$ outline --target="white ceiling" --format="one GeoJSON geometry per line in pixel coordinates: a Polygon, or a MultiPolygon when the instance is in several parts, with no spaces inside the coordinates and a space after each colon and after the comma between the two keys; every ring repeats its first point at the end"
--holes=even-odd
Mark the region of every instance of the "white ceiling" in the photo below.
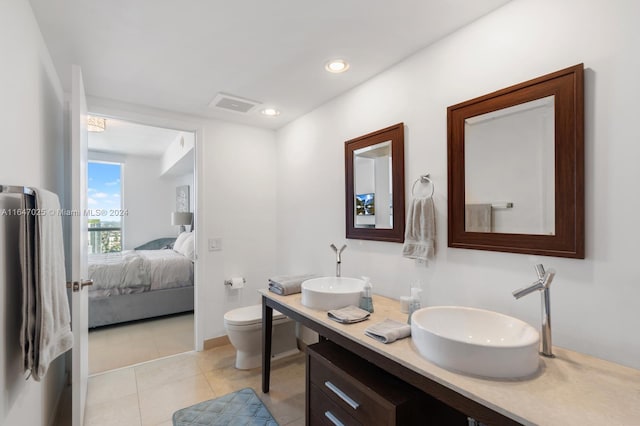
{"type": "Polygon", "coordinates": [[[92,151],[151,157],[160,157],[171,143],[179,138],[183,132],[168,129],[153,127],[129,122],[111,118],[107,118],[105,132],[89,132],[88,148],[92,151]]]}
{"type": "Polygon", "coordinates": [[[71,63],[82,66],[87,95],[194,115],[221,119],[269,128],[278,128],[377,74],[428,45],[509,1],[505,0],[329,0],[314,1],[294,0],[182,0],[30,0],[45,40],[65,89],[69,89],[71,63]],[[219,91],[259,101],[282,110],[281,116],[271,118],[263,116],[256,110],[245,115],[209,108],[209,103],[219,91]],[[328,74],[323,67],[326,61],[335,57],[346,58],[352,66],[348,72],[338,75],[328,74]]]}

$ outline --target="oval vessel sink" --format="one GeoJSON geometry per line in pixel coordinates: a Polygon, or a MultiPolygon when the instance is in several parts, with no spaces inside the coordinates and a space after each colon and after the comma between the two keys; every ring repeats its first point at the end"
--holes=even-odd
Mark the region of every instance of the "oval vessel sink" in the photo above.
{"type": "Polygon", "coordinates": [[[304,306],[315,309],[324,310],[328,310],[340,308],[350,305],[358,306],[361,292],[364,285],[364,281],[356,278],[338,277],[321,277],[311,279],[303,282],[301,286],[302,297],[301,302],[304,306]]]}
{"type": "Polygon", "coordinates": [[[534,374],[539,369],[539,332],[530,325],[518,319],[500,313],[474,308],[449,306],[423,308],[414,312],[411,318],[412,339],[419,353],[428,360],[446,369],[478,376],[493,378],[520,378],[534,374]]]}

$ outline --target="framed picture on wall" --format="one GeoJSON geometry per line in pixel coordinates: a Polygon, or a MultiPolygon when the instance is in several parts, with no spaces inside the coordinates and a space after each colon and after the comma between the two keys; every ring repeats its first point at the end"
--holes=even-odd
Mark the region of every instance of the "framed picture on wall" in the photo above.
{"type": "Polygon", "coordinates": [[[176,187],[176,212],[189,212],[190,210],[189,187],[189,185],[184,185],[176,187]]]}

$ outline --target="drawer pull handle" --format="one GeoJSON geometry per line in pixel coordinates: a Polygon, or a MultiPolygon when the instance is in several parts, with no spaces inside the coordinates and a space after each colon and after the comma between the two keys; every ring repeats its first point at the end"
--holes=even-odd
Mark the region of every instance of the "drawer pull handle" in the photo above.
{"type": "Polygon", "coordinates": [[[355,410],[359,407],[359,404],[350,397],[335,385],[329,381],[325,381],[325,386],[338,396],[341,399],[355,410]]]}
{"type": "Polygon", "coordinates": [[[339,426],[344,426],[344,424],[333,414],[329,411],[327,411],[324,414],[334,425],[339,426]]]}

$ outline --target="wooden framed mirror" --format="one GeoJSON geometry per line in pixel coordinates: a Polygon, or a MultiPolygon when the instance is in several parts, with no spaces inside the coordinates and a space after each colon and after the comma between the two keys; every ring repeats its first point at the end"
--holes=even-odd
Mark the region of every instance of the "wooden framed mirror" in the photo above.
{"type": "Polygon", "coordinates": [[[452,247],[575,258],[584,258],[584,148],[583,64],[579,64],[448,108],[448,246],[452,247]]]}
{"type": "Polygon", "coordinates": [[[404,123],[394,125],[345,142],[345,158],[346,238],[396,242],[404,242],[405,215],[404,196],[404,123]]]}

